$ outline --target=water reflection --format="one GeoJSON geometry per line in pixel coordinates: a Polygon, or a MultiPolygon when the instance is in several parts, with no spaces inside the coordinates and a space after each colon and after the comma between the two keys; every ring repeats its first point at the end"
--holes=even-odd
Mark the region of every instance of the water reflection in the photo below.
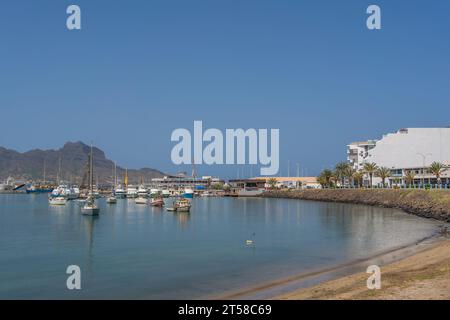
{"type": "Polygon", "coordinates": [[[99,218],[99,216],[88,216],[84,215],[86,216],[82,216],[82,222],[84,227],[87,243],[87,266],[91,272],[94,261],[94,246],[95,232],[94,234],[95,229],[95,225],[97,222],[99,218]]]}
{"type": "Polygon", "coordinates": [[[168,212],[164,209],[135,204],[134,200],[118,199],[117,205],[108,205],[104,199],[99,199],[100,217],[83,216],[79,206],[74,201],[63,207],[49,207],[47,197],[0,197],[0,291],[0,297],[56,298],[67,297],[68,293],[64,290],[65,268],[70,264],[80,265],[87,273],[82,292],[77,293],[79,298],[195,298],[290,275],[338,264],[344,261],[361,258],[401,245],[412,243],[432,232],[438,223],[405,214],[396,210],[353,205],[272,199],[194,198],[190,213],[168,212]],[[245,242],[253,239],[252,246],[245,242]]]}
{"type": "Polygon", "coordinates": [[[191,216],[191,214],[187,212],[176,212],[173,214],[182,230],[187,228],[189,220],[190,220],[191,216]]]}

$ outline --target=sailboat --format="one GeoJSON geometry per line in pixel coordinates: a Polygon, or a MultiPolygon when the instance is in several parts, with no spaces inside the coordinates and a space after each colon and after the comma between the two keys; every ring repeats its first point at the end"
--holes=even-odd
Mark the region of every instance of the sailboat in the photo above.
{"type": "Polygon", "coordinates": [[[109,204],[115,204],[117,203],[117,199],[115,195],[115,190],[117,183],[117,174],[116,163],[114,163],[114,171],[113,176],[114,178],[112,192],[110,196],[111,197],[108,197],[106,202],[109,204]]]}
{"type": "Polygon", "coordinates": [[[82,208],[82,213],[85,215],[93,216],[98,215],[100,210],[95,203],[95,200],[93,186],[93,147],[91,143],[90,161],[89,166],[90,179],[89,184],[90,189],[88,197],[85,204],[82,208]]]}

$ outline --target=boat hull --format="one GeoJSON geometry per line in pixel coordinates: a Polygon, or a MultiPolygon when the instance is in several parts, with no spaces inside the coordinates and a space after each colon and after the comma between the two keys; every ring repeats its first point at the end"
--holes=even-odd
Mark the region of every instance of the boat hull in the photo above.
{"type": "Polygon", "coordinates": [[[163,207],[164,205],[164,201],[162,200],[158,200],[154,201],[151,201],[151,206],[158,207],[163,207]]]}
{"type": "Polygon", "coordinates": [[[50,205],[57,206],[62,206],[66,205],[66,202],[58,201],[53,201],[55,202],[50,202],[50,205]]]}
{"type": "Polygon", "coordinates": [[[31,190],[27,189],[26,192],[28,194],[35,194],[46,193],[50,193],[54,190],[52,189],[41,189],[31,190]]]}
{"type": "Polygon", "coordinates": [[[84,215],[91,216],[95,216],[99,215],[99,213],[100,209],[98,208],[82,208],[82,214],[84,215]]]}
{"type": "Polygon", "coordinates": [[[136,198],[135,203],[138,204],[143,204],[143,205],[147,204],[147,199],[143,198],[136,198]]]}

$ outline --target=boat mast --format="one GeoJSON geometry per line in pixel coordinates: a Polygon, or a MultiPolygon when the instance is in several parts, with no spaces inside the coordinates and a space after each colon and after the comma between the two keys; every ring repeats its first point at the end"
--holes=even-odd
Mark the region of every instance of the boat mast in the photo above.
{"type": "Polygon", "coordinates": [[[114,190],[117,185],[117,166],[115,161],[114,164],[114,190]]]}
{"type": "Polygon", "coordinates": [[[61,171],[61,155],[59,155],[59,162],[58,166],[57,181],[58,185],[60,185],[61,171]]]}
{"type": "Polygon", "coordinates": [[[90,188],[91,196],[93,193],[93,147],[91,142],[91,146],[90,163],[90,188]]]}
{"type": "Polygon", "coordinates": [[[43,179],[43,183],[46,184],[46,160],[44,157],[44,166],[43,179]]]}

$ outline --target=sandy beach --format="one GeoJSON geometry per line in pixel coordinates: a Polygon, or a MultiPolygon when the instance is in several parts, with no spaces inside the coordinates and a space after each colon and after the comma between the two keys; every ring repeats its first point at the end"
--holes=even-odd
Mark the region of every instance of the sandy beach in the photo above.
{"type": "Polygon", "coordinates": [[[450,299],[450,238],[437,240],[433,245],[427,247],[413,255],[390,264],[380,265],[381,269],[381,289],[377,290],[367,290],[366,283],[369,274],[363,273],[359,273],[329,281],[309,288],[302,289],[275,297],[274,299],[289,300],[306,300],[310,299],[321,300],[356,300],[360,299],[367,300],[424,300],[450,299]]]}

